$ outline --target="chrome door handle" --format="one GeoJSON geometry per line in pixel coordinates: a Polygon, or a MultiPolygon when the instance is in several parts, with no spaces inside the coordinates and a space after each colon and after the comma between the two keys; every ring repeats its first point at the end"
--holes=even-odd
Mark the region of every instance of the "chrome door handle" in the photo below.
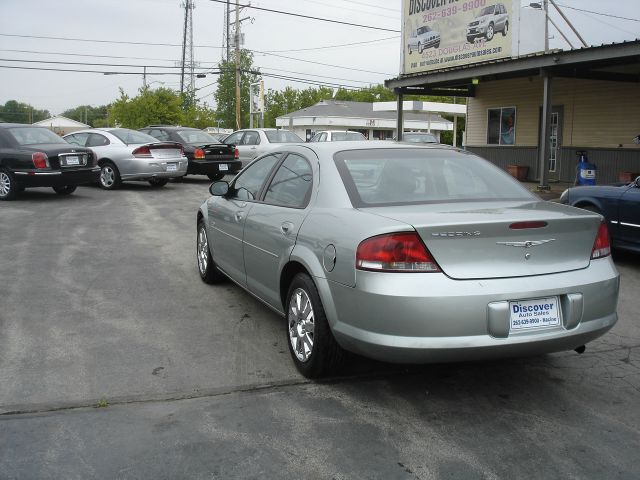
{"type": "Polygon", "coordinates": [[[236,221],[238,222],[242,220],[243,216],[243,212],[236,212],[234,216],[236,221]]]}

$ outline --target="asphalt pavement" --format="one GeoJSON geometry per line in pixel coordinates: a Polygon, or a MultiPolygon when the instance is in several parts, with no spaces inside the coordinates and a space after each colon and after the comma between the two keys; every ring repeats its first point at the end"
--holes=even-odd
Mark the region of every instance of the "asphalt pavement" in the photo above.
{"type": "Polygon", "coordinates": [[[493,362],[400,367],[352,357],[341,376],[313,383],[298,375],[289,357],[283,320],[231,283],[210,287],[199,280],[195,262],[195,221],[197,208],[208,196],[206,178],[189,177],[156,190],[143,183],[125,184],[120,191],[110,192],[84,186],[68,197],[57,196],[49,189],[30,189],[16,201],[0,203],[0,479],[67,478],[89,479],[260,478],[395,479],[640,478],[640,330],[637,313],[640,308],[640,255],[616,254],[614,258],[621,274],[618,324],[606,335],[588,345],[585,353],[566,352],[539,357],[493,362]]]}

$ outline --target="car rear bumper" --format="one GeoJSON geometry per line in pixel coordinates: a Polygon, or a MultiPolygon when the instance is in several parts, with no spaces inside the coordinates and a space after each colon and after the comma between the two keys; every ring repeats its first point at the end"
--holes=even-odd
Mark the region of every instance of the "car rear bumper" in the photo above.
{"type": "Polygon", "coordinates": [[[239,160],[231,160],[227,161],[223,160],[216,160],[212,161],[204,160],[190,160],[188,167],[187,174],[196,174],[205,175],[222,173],[223,174],[235,174],[241,170],[242,164],[239,160]],[[224,166],[228,167],[225,171],[224,166]]]}
{"type": "Polygon", "coordinates": [[[47,187],[88,184],[97,182],[100,174],[100,167],[96,167],[89,169],[86,168],[82,169],[49,171],[45,172],[36,170],[19,170],[14,172],[17,183],[27,188],[32,187],[47,187]]]}
{"type": "Polygon", "coordinates": [[[184,176],[187,172],[188,164],[186,157],[179,159],[138,159],[117,165],[119,169],[122,180],[144,180],[152,178],[172,178],[184,176]],[[172,171],[172,165],[176,169],[172,171]]]}
{"type": "Polygon", "coordinates": [[[400,363],[423,363],[534,355],[576,348],[602,335],[617,322],[616,310],[619,285],[619,275],[609,257],[591,262],[590,266],[584,270],[516,279],[452,280],[441,274],[380,274],[358,271],[357,288],[319,280],[318,285],[334,336],[345,349],[379,360],[400,363]],[[554,297],[558,297],[561,310],[561,325],[509,332],[509,301],[554,297]]]}

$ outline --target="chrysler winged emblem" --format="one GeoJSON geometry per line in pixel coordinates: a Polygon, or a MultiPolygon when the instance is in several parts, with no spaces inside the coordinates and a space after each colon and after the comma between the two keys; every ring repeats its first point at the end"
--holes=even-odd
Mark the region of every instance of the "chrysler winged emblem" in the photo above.
{"type": "Polygon", "coordinates": [[[496,242],[498,245],[502,245],[514,247],[530,248],[536,246],[542,245],[556,240],[554,239],[546,239],[544,240],[529,241],[515,242],[496,242]]]}

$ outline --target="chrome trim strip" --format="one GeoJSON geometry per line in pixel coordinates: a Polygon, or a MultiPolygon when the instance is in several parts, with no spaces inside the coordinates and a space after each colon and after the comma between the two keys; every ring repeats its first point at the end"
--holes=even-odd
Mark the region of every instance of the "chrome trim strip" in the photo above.
{"type": "Polygon", "coordinates": [[[275,258],[279,258],[279,255],[273,253],[259,247],[250,243],[245,241],[244,244],[252,247],[275,258]]]}
{"type": "Polygon", "coordinates": [[[211,227],[218,232],[231,238],[239,242],[243,242],[241,241],[243,240],[230,234],[214,226],[215,227],[211,227]]]}
{"type": "Polygon", "coordinates": [[[619,224],[619,222],[615,220],[610,220],[610,223],[617,224],[619,224]]]}
{"type": "Polygon", "coordinates": [[[640,225],[634,224],[623,222],[619,222],[620,225],[628,226],[638,228],[640,228],[640,225]]]}
{"type": "Polygon", "coordinates": [[[14,171],[14,174],[19,175],[26,175],[43,176],[60,175],[63,173],[59,171],[53,172],[40,172],[20,171],[14,171]]]}

